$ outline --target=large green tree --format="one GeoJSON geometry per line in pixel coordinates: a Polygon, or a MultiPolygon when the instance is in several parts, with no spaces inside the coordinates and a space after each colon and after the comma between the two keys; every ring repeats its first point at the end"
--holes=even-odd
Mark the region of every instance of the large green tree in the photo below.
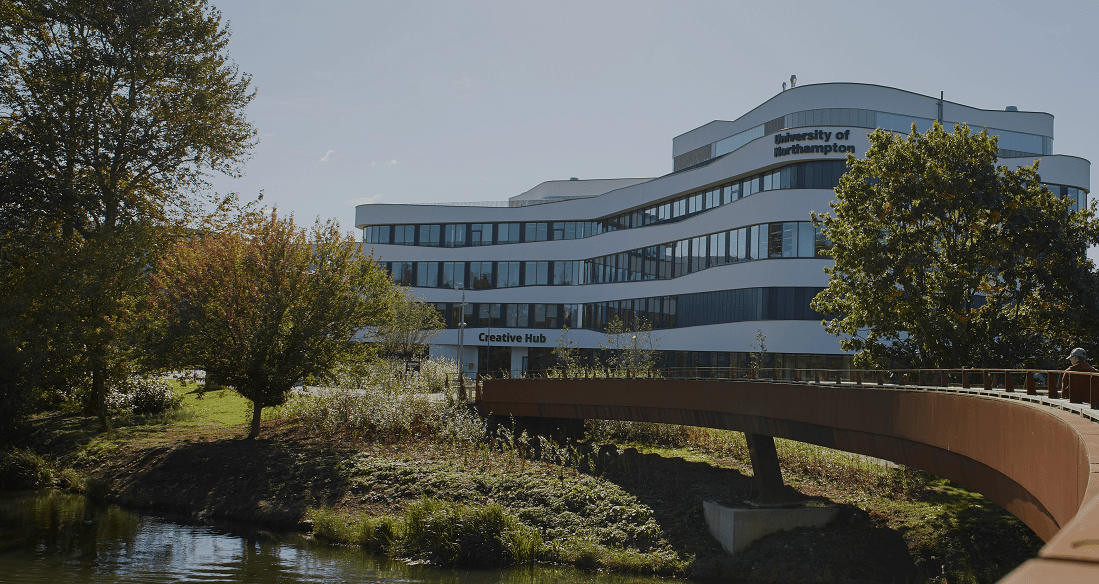
{"type": "Polygon", "coordinates": [[[295,384],[311,377],[322,377],[355,352],[353,338],[364,327],[386,323],[400,295],[386,271],[368,256],[363,255],[352,237],[340,234],[336,222],[318,223],[309,231],[296,227],[291,218],[246,214],[239,231],[202,235],[177,244],[160,263],[151,285],[149,299],[159,317],[150,328],[150,345],[156,346],[162,367],[201,368],[254,403],[250,439],[258,436],[262,408],[282,404],[295,384]]]}
{"type": "Polygon", "coordinates": [[[8,346],[0,352],[0,371],[32,371],[32,376],[17,375],[20,396],[43,387],[87,387],[88,407],[106,424],[104,400],[108,380],[127,373],[131,348],[126,333],[157,252],[180,225],[203,211],[209,172],[236,174],[254,144],[255,131],[242,112],[253,97],[248,80],[227,57],[228,28],[222,24],[220,13],[203,0],[0,0],[0,219],[4,235],[0,263],[4,281],[16,284],[0,291],[0,308],[15,315],[1,323],[8,346]]]}
{"type": "Polygon", "coordinates": [[[829,286],[811,302],[816,311],[834,316],[826,322],[828,332],[840,336],[843,349],[858,352],[855,362],[863,366],[1002,367],[1053,363],[1075,345],[1093,346],[1099,293],[1099,280],[1085,250],[1099,241],[1099,225],[1092,210],[1070,211],[1070,202],[1042,187],[1038,162],[1012,170],[997,163],[997,138],[962,125],[949,132],[938,124],[923,134],[914,129],[906,136],[879,129],[872,133],[865,160],[848,156],[848,172],[840,179],[831,213],[814,217],[832,243],[829,286]]]}

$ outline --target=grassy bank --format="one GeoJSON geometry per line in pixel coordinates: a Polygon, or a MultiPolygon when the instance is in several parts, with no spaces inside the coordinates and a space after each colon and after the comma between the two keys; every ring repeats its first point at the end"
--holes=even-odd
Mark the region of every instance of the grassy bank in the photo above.
{"type": "Polygon", "coordinates": [[[53,485],[136,507],[311,530],[315,537],[396,557],[463,566],[558,562],[586,568],[687,577],[759,581],[992,582],[1036,552],[1041,542],[1019,522],[982,497],[924,473],[821,448],[778,440],[784,478],[808,499],[840,504],[840,519],[823,529],[786,532],[766,537],[735,558],[729,557],[709,534],[702,517],[702,500],[738,505],[754,493],[743,435],[708,429],[613,422],[587,422],[585,443],[551,443],[523,435],[513,441],[490,437],[484,422],[438,387],[437,379],[404,379],[381,368],[352,381],[356,391],[315,391],[299,396],[266,416],[260,441],[244,440],[249,404],[229,389],[202,393],[176,383],[182,409],[155,416],[117,415],[111,436],[98,433],[95,421],[75,414],[40,416],[24,444],[0,453],[0,485],[7,489],[53,485]]]}

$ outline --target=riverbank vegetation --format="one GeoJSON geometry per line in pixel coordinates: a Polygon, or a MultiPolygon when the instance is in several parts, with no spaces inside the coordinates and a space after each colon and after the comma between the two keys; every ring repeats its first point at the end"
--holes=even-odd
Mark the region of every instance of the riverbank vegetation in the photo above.
{"type": "Polygon", "coordinates": [[[511,433],[511,420],[485,420],[460,403],[440,373],[453,370],[455,363],[424,361],[421,374],[404,374],[402,362],[376,362],[343,372],[348,390],[311,388],[298,391],[263,419],[263,440],[247,441],[249,402],[233,392],[171,382],[182,406],[158,417],[117,413],[111,437],[97,431],[97,420],[74,413],[38,416],[25,444],[1,454],[0,477],[5,488],[60,487],[138,508],[186,513],[201,519],[230,519],[305,530],[320,539],[395,557],[458,566],[566,563],[590,569],[682,577],[736,579],[763,582],[830,582],[834,581],[991,582],[1035,554],[1041,542],[1025,526],[981,496],[926,473],[836,451],[787,441],[777,440],[784,477],[810,504],[839,504],[840,518],[824,528],[789,531],[765,537],[737,557],[729,557],[710,535],[701,513],[704,499],[736,507],[755,494],[750,465],[742,434],[703,428],[588,420],[582,439],[537,437],[530,432],[511,433]]]}

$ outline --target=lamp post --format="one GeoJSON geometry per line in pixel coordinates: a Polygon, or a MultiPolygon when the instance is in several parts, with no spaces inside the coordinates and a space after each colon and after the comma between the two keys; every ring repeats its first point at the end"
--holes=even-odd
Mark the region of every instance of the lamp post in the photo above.
{"type": "Polygon", "coordinates": [[[465,396],[464,386],[463,361],[463,353],[465,320],[465,307],[466,303],[464,285],[460,282],[456,282],[453,289],[462,291],[462,299],[459,320],[459,337],[457,361],[458,361],[459,386],[460,398],[464,400],[465,396]]]}

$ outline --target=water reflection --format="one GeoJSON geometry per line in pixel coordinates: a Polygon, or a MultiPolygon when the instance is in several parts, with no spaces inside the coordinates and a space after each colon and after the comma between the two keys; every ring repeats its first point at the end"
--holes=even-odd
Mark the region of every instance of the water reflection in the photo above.
{"type": "Polygon", "coordinates": [[[368,555],[359,550],[320,545],[294,534],[278,534],[244,526],[214,526],[174,522],[162,518],[140,515],[114,506],[98,505],[78,496],[49,491],[34,493],[0,493],[0,582],[39,584],[65,582],[109,583],[232,582],[271,584],[325,582],[419,582],[435,584],[513,584],[548,583],[587,584],[624,584],[628,582],[655,582],[659,579],[591,574],[568,568],[537,567],[475,571],[437,568],[423,565],[410,565],[368,555]]]}

